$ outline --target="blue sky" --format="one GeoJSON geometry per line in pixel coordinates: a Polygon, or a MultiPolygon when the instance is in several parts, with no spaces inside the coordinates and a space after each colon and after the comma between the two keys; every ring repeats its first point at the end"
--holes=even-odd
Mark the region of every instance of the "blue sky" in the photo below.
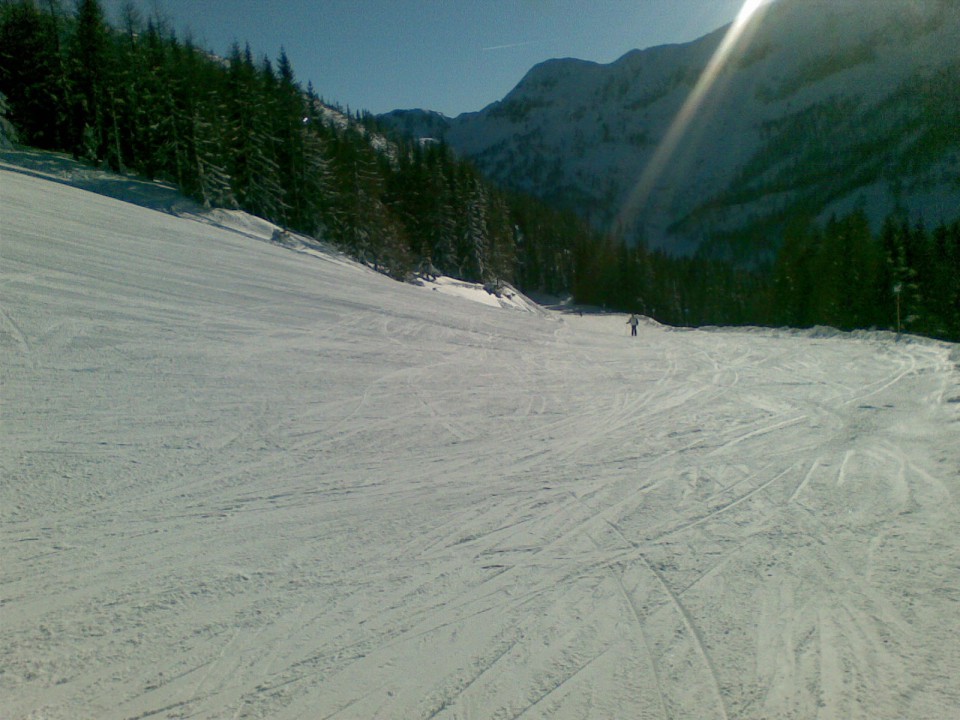
{"type": "MultiPolygon", "coordinates": [[[[271,0],[132,0],[146,17],[158,9],[183,39],[188,30],[198,45],[224,55],[234,41],[248,42],[256,58],[266,55],[275,60],[283,46],[303,87],[310,80],[323,99],[349,107],[379,113],[401,108],[425,108],[453,116],[463,112],[476,111],[507,94],[533,65],[551,58],[573,57],[607,64],[633,49],[693,40],[733,20],[743,0],[271,0]]],[[[110,20],[119,21],[120,9],[131,0],[101,0],[110,20]]]]}

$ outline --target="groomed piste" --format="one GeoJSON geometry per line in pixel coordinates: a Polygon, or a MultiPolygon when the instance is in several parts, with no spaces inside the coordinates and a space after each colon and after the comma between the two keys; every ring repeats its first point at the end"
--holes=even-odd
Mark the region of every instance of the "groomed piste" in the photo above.
{"type": "Polygon", "coordinates": [[[0,448],[0,715],[11,720],[474,718],[865,718],[949,718],[960,708],[960,354],[954,345],[889,334],[747,329],[673,330],[647,321],[631,339],[625,316],[478,303],[458,284],[455,294],[394,282],[319,246],[293,250],[270,243],[273,226],[236,214],[212,214],[115,184],[112,198],[73,186],[69,162],[57,170],[0,165],[0,334],[2,397],[0,448]]]}

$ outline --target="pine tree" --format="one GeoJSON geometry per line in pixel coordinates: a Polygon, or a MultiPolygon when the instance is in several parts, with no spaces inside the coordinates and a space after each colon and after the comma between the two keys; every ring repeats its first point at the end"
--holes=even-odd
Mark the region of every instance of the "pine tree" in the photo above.
{"type": "Polygon", "coordinates": [[[491,278],[498,286],[503,282],[514,283],[514,269],[516,265],[516,241],[514,227],[506,200],[500,193],[492,190],[487,198],[489,203],[487,229],[490,248],[490,268],[491,278]]]}
{"type": "Polygon", "coordinates": [[[462,192],[463,211],[459,227],[458,250],[460,276],[473,281],[481,282],[488,278],[489,254],[487,231],[487,198],[482,184],[463,165],[462,192]]]}
{"type": "Polygon", "coordinates": [[[184,158],[186,154],[182,147],[181,126],[183,122],[182,109],[176,105],[175,93],[180,89],[180,79],[176,72],[178,64],[178,44],[172,39],[168,44],[159,25],[151,20],[142,35],[143,41],[133,40],[134,50],[124,65],[130,75],[128,95],[131,109],[131,121],[136,139],[133,151],[139,171],[151,178],[158,177],[175,180],[183,187],[185,181],[184,158]]]}
{"type": "Polygon", "coordinates": [[[6,94],[9,105],[8,119],[17,129],[20,141],[33,146],[49,149],[61,149],[64,142],[63,134],[67,112],[65,83],[57,17],[53,11],[42,12],[29,0],[21,0],[0,5],[0,91],[6,94]]]}
{"type": "Polygon", "coordinates": [[[114,168],[118,170],[121,160],[111,150],[109,141],[113,118],[111,113],[110,90],[113,79],[112,68],[109,62],[109,53],[107,29],[102,8],[97,0],[77,0],[77,18],[75,32],[69,53],[68,72],[70,87],[70,101],[72,113],[71,144],[74,155],[95,162],[112,161],[114,168]]]}
{"type": "Polygon", "coordinates": [[[153,177],[146,169],[145,157],[148,153],[144,141],[144,129],[146,117],[144,113],[143,83],[151,75],[146,64],[140,40],[144,32],[140,14],[134,5],[128,2],[124,8],[122,33],[116,33],[111,46],[112,63],[117,69],[114,87],[112,91],[115,120],[117,127],[116,139],[120,147],[117,153],[126,167],[142,174],[153,177]]]}
{"type": "Polygon", "coordinates": [[[907,247],[909,230],[905,222],[891,216],[886,219],[881,232],[882,253],[884,262],[881,271],[878,275],[878,284],[876,292],[878,304],[886,310],[886,322],[882,325],[900,331],[906,327],[905,319],[912,314],[912,307],[917,291],[915,271],[910,267],[907,247]]]}
{"type": "Polygon", "coordinates": [[[423,255],[432,267],[446,274],[451,275],[457,273],[456,246],[456,214],[454,188],[454,163],[451,152],[446,144],[442,143],[428,148],[424,158],[426,181],[423,197],[425,204],[421,235],[426,246],[430,250],[423,255]]]}
{"type": "Polygon", "coordinates": [[[785,325],[791,327],[806,327],[812,324],[811,318],[810,297],[813,292],[813,230],[804,218],[787,227],[773,270],[773,295],[774,299],[773,322],[778,325],[785,325]]]}
{"type": "Polygon", "coordinates": [[[333,173],[330,166],[329,153],[326,131],[318,110],[319,101],[313,89],[312,85],[308,85],[305,113],[300,129],[303,156],[301,166],[302,174],[297,191],[300,205],[298,211],[301,216],[296,227],[301,231],[318,237],[327,227],[329,210],[332,206],[335,192],[333,173]]]}
{"type": "Polygon", "coordinates": [[[279,181],[279,169],[276,159],[276,137],[273,133],[275,95],[272,91],[276,80],[269,62],[265,60],[260,71],[255,67],[249,45],[241,52],[238,44],[234,44],[229,60],[227,94],[229,141],[230,174],[233,194],[241,207],[251,213],[268,219],[280,221],[284,214],[283,194],[279,181]]]}
{"type": "Polygon", "coordinates": [[[283,226],[304,229],[309,223],[306,218],[305,181],[305,141],[304,124],[307,119],[302,92],[296,83],[293,70],[285,51],[281,48],[278,64],[278,81],[274,89],[276,95],[274,125],[274,133],[276,137],[276,159],[278,170],[278,179],[283,198],[281,206],[283,226]]]}
{"type": "Polygon", "coordinates": [[[351,127],[337,135],[333,157],[339,190],[334,199],[332,211],[332,231],[339,242],[357,258],[375,267],[379,267],[387,214],[380,200],[384,189],[375,152],[364,139],[364,135],[355,128],[351,127]]]}
{"type": "Polygon", "coordinates": [[[173,55],[175,81],[173,87],[175,105],[182,120],[182,146],[183,154],[181,187],[206,207],[238,207],[229,170],[230,128],[222,74],[215,70],[201,57],[201,53],[188,42],[181,52],[175,45],[173,55]]]}
{"type": "Polygon", "coordinates": [[[960,341],[960,221],[949,227],[942,224],[933,231],[931,242],[931,274],[927,296],[931,301],[926,312],[931,319],[930,331],[934,336],[956,342],[960,341]]]}

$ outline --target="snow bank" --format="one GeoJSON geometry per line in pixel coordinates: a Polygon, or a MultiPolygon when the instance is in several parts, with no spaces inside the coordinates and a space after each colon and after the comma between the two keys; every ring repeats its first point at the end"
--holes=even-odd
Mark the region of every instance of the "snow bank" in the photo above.
{"type": "Polygon", "coordinates": [[[416,285],[444,295],[466,299],[493,307],[536,313],[543,312],[539,306],[509,284],[505,283],[495,286],[471,283],[443,276],[439,276],[431,278],[418,278],[416,285]]]}

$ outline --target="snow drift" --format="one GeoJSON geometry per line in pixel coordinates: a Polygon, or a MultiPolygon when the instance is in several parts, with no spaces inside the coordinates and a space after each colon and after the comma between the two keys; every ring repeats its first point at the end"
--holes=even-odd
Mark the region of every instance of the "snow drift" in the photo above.
{"type": "Polygon", "coordinates": [[[960,507],[960,387],[956,346],[886,335],[737,330],[675,332],[649,324],[632,340],[623,316],[506,310],[391,281],[330,252],[296,253],[268,242],[271,228],[137,206],[8,168],[0,170],[2,241],[0,339],[2,354],[0,685],[4,717],[13,720],[187,718],[946,718],[960,708],[960,507]]]}

